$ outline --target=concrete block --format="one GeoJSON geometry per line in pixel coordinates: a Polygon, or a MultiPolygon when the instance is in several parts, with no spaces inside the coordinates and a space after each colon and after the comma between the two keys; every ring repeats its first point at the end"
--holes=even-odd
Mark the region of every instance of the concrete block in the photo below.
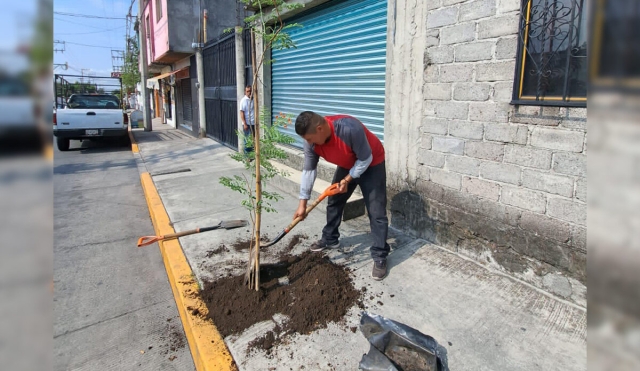
{"type": "Polygon", "coordinates": [[[554,219],[542,214],[527,212],[523,212],[519,221],[520,228],[539,236],[561,242],[565,243],[570,240],[572,228],[570,224],[554,219]]]}
{"type": "Polygon", "coordinates": [[[572,236],[571,245],[580,251],[586,252],[587,250],[586,244],[587,236],[587,229],[582,227],[574,226],[572,229],[572,236]]]}
{"type": "Polygon", "coordinates": [[[425,100],[423,104],[423,115],[429,117],[434,117],[436,116],[436,112],[435,110],[438,103],[441,103],[437,101],[431,101],[425,100]]]}
{"type": "Polygon", "coordinates": [[[513,59],[516,57],[518,41],[518,37],[507,37],[505,38],[500,38],[497,43],[495,55],[496,59],[513,59]]]}
{"type": "Polygon", "coordinates": [[[446,158],[446,167],[449,171],[462,174],[475,176],[479,176],[480,160],[468,157],[448,155],[446,158]]]}
{"type": "Polygon", "coordinates": [[[585,202],[587,202],[587,182],[586,178],[578,178],[576,181],[575,194],[575,198],[580,201],[585,202]]]}
{"type": "Polygon", "coordinates": [[[586,226],[587,211],[586,204],[569,199],[550,197],[548,203],[548,207],[547,214],[553,217],[573,223],[583,226],[586,226]]]}
{"type": "Polygon", "coordinates": [[[452,83],[427,83],[429,84],[424,84],[423,89],[423,99],[440,100],[444,100],[448,101],[451,100],[452,90],[452,83]]]}
{"type": "Polygon", "coordinates": [[[466,121],[459,121],[449,121],[449,135],[461,138],[476,139],[483,139],[483,124],[466,121]]]}
{"type": "Polygon", "coordinates": [[[490,162],[482,162],[480,166],[480,174],[482,178],[492,180],[518,185],[520,184],[521,176],[521,168],[517,166],[502,163],[490,162]]]}
{"type": "Polygon", "coordinates": [[[436,115],[437,117],[453,119],[467,119],[469,112],[469,103],[455,102],[440,102],[435,108],[436,115]]]}
{"type": "Polygon", "coordinates": [[[455,154],[462,155],[464,151],[464,141],[456,138],[450,137],[433,137],[432,148],[434,151],[455,154]]]}
{"type": "Polygon", "coordinates": [[[476,158],[494,161],[498,162],[502,162],[504,157],[505,145],[503,144],[488,142],[482,142],[470,141],[465,144],[465,155],[476,158]]]}
{"type": "Polygon", "coordinates": [[[444,167],[445,161],[445,156],[441,153],[436,152],[432,150],[425,150],[420,152],[418,155],[418,163],[432,167],[440,168],[444,167]]]}
{"type": "Polygon", "coordinates": [[[426,25],[427,29],[431,29],[454,24],[458,21],[458,7],[447,7],[432,11],[428,14],[427,19],[426,25]]]}
{"type": "Polygon", "coordinates": [[[512,99],[513,86],[513,82],[498,82],[494,84],[493,91],[493,100],[496,102],[502,102],[507,103],[511,101],[512,99]]]}
{"type": "Polygon", "coordinates": [[[419,146],[421,149],[430,150],[432,147],[432,135],[430,134],[423,133],[420,138],[419,141],[419,146]]]}
{"type": "Polygon", "coordinates": [[[546,205],[547,201],[546,197],[543,193],[531,191],[521,188],[515,187],[503,186],[501,197],[501,202],[506,204],[539,213],[544,213],[546,209],[546,205]]]}
{"type": "Polygon", "coordinates": [[[417,178],[423,180],[428,181],[430,176],[430,169],[428,166],[424,165],[418,165],[417,170],[417,178]]]}
{"type": "Polygon", "coordinates": [[[518,106],[512,118],[512,122],[543,126],[558,126],[563,120],[558,109],[560,107],[549,107],[527,106],[518,106]],[[544,108],[554,108],[557,110],[550,110],[544,108]]]}
{"type": "MultiPolygon", "coordinates": [[[[426,9],[427,11],[439,8],[443,6],[443,2],[443,0],[433,0],[426,2],[426,9]]],[[[447,6],[447,4],[444,5],[445,6],[447,6]]]]}
{"type": "Polygon", "coordinates": [[[553,154],[552,167],[555,172],[563,174],[572,175],[583,177],[587,177],[587,156],[583,154],[559,152],[553,154]]]}
{"type": "Polygon", "coordinates": [[[505,156],[504,161],[508,163],[529,167],[547,170],[551,168],[551,164],[552,152],[545,150],[536,149],[529,147],[517,145],[507,145],[505,152],[505,156]]]}
{"type": "Polygon", "coordinates": [[[492,57],[492,50],[495,43],[494,41],[484,41],[480,42],[473,42],[465,44],[455,46],[455,62],[470,62],[486,60],[490,60],[492,57]]]}
{"type": "Polygon", "coordinates": [[[471,83],[461,83],[455,85],[453,95],[454,100],[463,101],[484,101],[488,100],[491,90],[491,84],[471,83]]]}
{"type": "Polygon", "coordinates": [[[469,119],[473,121],[477,121],[498,123],[500,122],[504,123],[508,122],[511,106],[506,103],[499,103],[483,102],[481,103],[470,103],[469,112],[469,119]]]}
{"type": "Polygon", "coordinates": [[[499,14],[515,11],[520,10],[521,2],[521,0],[498,0],[497,9],[499,14]]]}
{"type": "Polygon", "coordinates": [[[515,60],[512,61],[496,62],[478,64],[476,67],[476,81],[513,81],[515,70],[515,60]]]}
{"type": "Polygon", "coordinates": [[[426,47],[438,46],[440,41],[440,30],[438,29],[431,29],[426,31],[426,47]]]}
{"type": "Polygon", "coordinates": [[[461,5],[459,13],[459,21],[462,22],[492,16],[496,14],[496,0],[475,0],[461,5]]]}
{"type": "Polygon", "coordinates": [[[497,183],[496,183],[476,178],[467,177],[463,177],[462,182],[462,191],[479,196],[487,199],[493,201],[499,201],[501,186],[497,183]]]}
{"type": "Polygon", "coordinates": [[[440,40],[442,45],[452,44],[456,44],[471,41],[475,39],[476,25],[475,23],[468,23],[442,28],[440,32],[440,40]]]}
{"type": "Polygon", "coordinates": [[[524,169],[523,173],[522,182],[522,186],[530,189],[537,190],[570,198],[573,197],[574,189],[574,179],[564,176],[545,173],[533,170],[524,169]]]}
{"type": "Polygon", "coordinates": [[[430,169],[430,180],[435,183],[458,190],[461,188],[461,175],[452,173],[444,170],[436,169],[430,169]]]}
{"type": "Polygon", "coordinates": [[[485,140],[495,141],[509,143],[526,144],[528,136],[528,127],[523,125],[495,124],[485,124],[485,140]]]}
{"type": "Polygon", "coordinates": [[[492,38],[502,36],[516,35],[518,33],[519,17],[518,13],[495,17],[485,20],[479,22],[478,29],[478,39],[492,38]]]}
{"type": "Polygon", "coordinates": [[[439,66],[437,65],[430,65],[425,68],[424,73],[424,82],[427,83],[435,83],[439,81],[439,66]]]}
{"type": "Polygon", "coordinates": [[[474,69],[474,64],[451,64],[449,65],[444,65],[440,66],[440,82],[468,82],[472,81],[474,69]]]}
{"type": "Polygon", "coordinates": [[[584,144],[584,140],[585,134],[582,132],[557,129],[549,129],[537,127],[533,129],[531,139],[531,145],[537,147],[570,152],[582,152],[584,144]]]}
{"type": "Polygon", "coordinates": [[[427,53],[427,58],[429,62],[428,64],[437,64],[450,63],[454,61],[454,49],[450,46],[441,46],[439,47],[433,47],[427,48],[426,55],[427,53]]]}
{"type": "Polygon", "coordinates": [[[425,117],[422,122],[421,130],[423,133],[427,133],[443,135],[447,135],[449,122],[448,120],[439,118],[425,117]]]}

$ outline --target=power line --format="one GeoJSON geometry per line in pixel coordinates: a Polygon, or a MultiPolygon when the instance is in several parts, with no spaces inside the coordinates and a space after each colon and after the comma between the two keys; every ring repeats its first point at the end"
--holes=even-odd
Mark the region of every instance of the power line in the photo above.
{"type": "Polygon", "coordinates": [[[79,46],[92,47],[98,48],[111,49],[113,50],[119,48],[117,47],[111,47],[105,46],[91,45],[78,43],[70,42],[65,42],[66,44],[79,45],[79,46]]]}
{"type": "Polygon", "coordinates": [[[106,29],[102,27],[98,27],[81,23],[71,21],[63,19],[58,18],[54,18],[55,21],[60,21],[78,25],[91,28],[97,29],[106,30],[106,29]]]}
{"type": "Polygon", "coordinates": [[[58,33],[54,32],[55,35],[81,35],[92,34],[97,33],[108,32],[124,28],[126,26],[121,26],[119,27],[108,29],[90,32],[79,33],[75,32],[69,33],[58,33]]]}
{"type": "Polygon", "coordinates": [[[80,14],[76,13],[56,12],[54,10],[54,14],[65,16],[79,17],[84,18],[107,19],[121,20],[125,20],[125,18],[123,17],[109,17],[93,15],[80,14]]]}

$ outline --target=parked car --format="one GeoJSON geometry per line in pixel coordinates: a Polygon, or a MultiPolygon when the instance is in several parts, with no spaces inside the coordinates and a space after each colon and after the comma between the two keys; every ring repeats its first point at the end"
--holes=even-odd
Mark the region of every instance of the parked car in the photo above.
{"type": "Polygon", "coordinates": [[[70,96],[64,108],[58,108],[54,116],[54,127],[53,131],[58,149],[62,151],[68,150],[70,146],[70,140],[94,139],[108,137],[124,137],[128,135],[128,118],[126,113],[122,110],[119,99],[115,95],[105,94],[75,94],[70,96]]]}

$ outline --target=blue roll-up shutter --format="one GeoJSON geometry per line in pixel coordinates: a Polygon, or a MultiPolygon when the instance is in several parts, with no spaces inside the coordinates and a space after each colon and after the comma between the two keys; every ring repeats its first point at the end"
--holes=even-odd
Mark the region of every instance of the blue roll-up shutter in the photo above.
{"type": "MultiPolygon", "coordinates": [[[[384,127],[387,6],[387,0],[348,0],[332,4],[290,21],[303,25],[302,27],[290,29],[288,33],[298,48],[285,50],[272,50],[272,57],[275,61],[272,65],[272,115],[282,112],[296,116],[303,111],[310,110],[322,115],[349,114],[359,119],[371,131],[383,141],[384,127]]],[[[282,130],[297,139],[296,145],[301,146],[302,142],[291,125],[282,130]]]]}

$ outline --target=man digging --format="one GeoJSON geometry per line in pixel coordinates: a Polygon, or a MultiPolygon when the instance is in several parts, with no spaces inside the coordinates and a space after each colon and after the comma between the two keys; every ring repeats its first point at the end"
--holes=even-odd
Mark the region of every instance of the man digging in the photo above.
{"type": "Polygon", "coordinates": [[[387,274],[387,258],[390,248],[386,241],[388,230],[386,186],[385,151],[381,141],[357,119],[348,115],[322,116],[310,111],[305,111],[298,116],[295,123],[295,132],[305,140],[304,147],[305,158],[301,184],[299,206],[293,217],[305,217],[307,204],[317,175],[317,165],[320,157],[337,166],[332,183],[340,183],[340,194],[329,197],[326,209],[327,223],[323,229],[321,239],[311,245],[311,251],[318,252],[328,248],[339,248],[339,229],[345,205],[357,186],[360,186],[368,213],[373,240],[370,252],[374,262],[372,277],[376,280],[383,280],[387,274]]]}

